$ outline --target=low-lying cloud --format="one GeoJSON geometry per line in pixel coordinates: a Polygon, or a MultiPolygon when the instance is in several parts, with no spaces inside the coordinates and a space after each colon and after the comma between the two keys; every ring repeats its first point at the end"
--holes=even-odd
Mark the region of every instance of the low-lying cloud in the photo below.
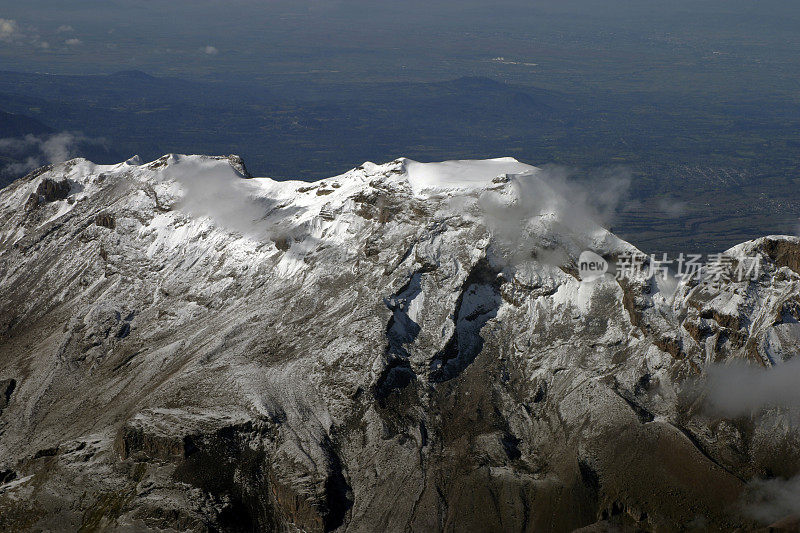
{"type": "Polygon", "coordinates": [[[685,215],[688,211],[686,203],[673,198],[662,198],[657,201],[657,208],[670,218],[679,218],[685,215]]]}
{"type": "Polygon", "coordinates": [[[707,402],[712,411],[726,417],[732,418],[757,414],[764,409],[775,408],[785,410],[789,418],[800,425],[800,358],[794,358],[786,362],[767,368],[740,363],[711,366],[708,370],[706,385],[707,402]]]}
{"type": "Polygon", "coordinates": [[[545,217],[570,230],[578,237],[600,225],[607,227],[613,220],[619,208],[628,197],[631,180],[630,170],[623,168],[612,168],[581,175],[572,170],[558,166],[546,166],[537,172],[513,177],[511,185],[514,192],[511,198],[500,192],[488,191],[480,196],[479,205],[483,217],[496,243],[508,259],[529,257],[532,250],[537,248],[539,236],[529,230],[530,225],[545,217]]]}
{"type": "Polygon", "coordinates": [[[258,223],[270,206],[269,201],[255,198],[247,180],[233,178],[233,173],[228,179],[220,174],[219,165],[209,164],[185,162],[176,167],[166,167],[165,178],[173,179],[181,184],[185,194],[180,204],[181,210],[194,216],[202,217],[207,216],[213,219],[215,223],[228,230],[240,233],[252,238],[264,238],[266,231],[264,225],[258,223]]]}
{"type": "MultiPolygon", "coordinates": [[[[717,364],[710,367],[704,381],[696,392],[704,393],[707,407],[711,414],[728,418],[751,417],[758,420],[767,417],[787,423],[790,431],[800,432],[800,356],[768,368],[742,363],[717,364]]],[[[789,479],[752,479],[746,486],[741,502],[742,511],[751,517],[764,523],[770,523],[792,515],[800,514],[800,475],[789,479]]]]}
{"type": "Polygon", "coordinates": [[[19,160],[1,169],[4,174],[15,176],[20,176],[30,171],[45,165],[63,162],[75,157],[81,145],[105,146],[106,142],[101,138],[90,138],[78,132],[62,132],[58,134],[38,136],[30,134],[23,137],[0,139],[0,154],[19,160]]]}
{"type": "Polygon", "coordinates": [[[800,515],[800,475],[790,479],[773,479],[765,480],[759,479],[751,481],[747,485],[742,499],[744,512],[751,517],[764,523],[772,523],[787,517],[800,515]]]}

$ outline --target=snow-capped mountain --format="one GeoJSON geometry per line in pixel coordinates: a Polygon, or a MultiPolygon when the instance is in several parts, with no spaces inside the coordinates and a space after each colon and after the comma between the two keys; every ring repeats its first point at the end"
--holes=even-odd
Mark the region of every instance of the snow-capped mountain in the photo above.
{"type": "Polygon", "coordinates": [[[38,170],[0,192],[0,526],[6,530],[235,531],[564,531],[615,526],[664,531],[695,527],[719,530],[758,526],[758,520],[741,509],[751,479],[798,474],[800,450],[781,417],[720,417],[705,408],[701,383],[710,364],[741,359],[772,367],[791,360],[800,345],[800,239],[768,236],[730,250],[732,261],[757,256],[763,261],[757,279],[718,284],[660,282],[641,276],[618,280],[610,273],[591,283],[580,280],[578,258],[587,249],[609,261],[640,252],[596,223],[555,188],[537,168],[509,159],[431,163],[401,159],[382,165],[367,163],[343,175],[311,183],[250,177],[240,158],[168,155],[145,165],[137,158],[109,167],[78,159],[38,170]]]}

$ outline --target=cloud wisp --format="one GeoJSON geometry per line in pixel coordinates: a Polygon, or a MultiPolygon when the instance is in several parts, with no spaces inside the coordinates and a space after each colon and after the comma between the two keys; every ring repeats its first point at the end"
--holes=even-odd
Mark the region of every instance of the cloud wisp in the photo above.
{"type": "Polygon", "coordinates": [[[800,362],[800,358],[794,358],[788,361],[766,369],[742,363],[719,365],[715,365],[709,368],[706,385],[707,401],[712,412],[731,418],[754,415],[765,409],[776,408],[785,410],[792,420],[800,426],[800,362]]]}
{"type": "Polygon", "coordinates": [[[265,228],[260,222],[270,205],[269,200],[255,198],[249,181],[238,177],[232,169],[221,171],[219,162],[213,161],[198,161],[184,160],[175,165],[169,165],[164,172],[164,177],[179,182],[185,192],[180,204],[181,210],[194,216],[212,218],[216,224],[224,228],[257,240],[265,240],[265,228]]]}
{"type": "MultiPolygon", "coordinates": [[[[483,193],[478,201],[481,216],[492,234],[495,243],[507,259],[514,262],[518,259],[529,258],[532,250],[540,249],[542,229],[534,229],[539,223],[554,224],[563,229],[568,230],[566,234],[579,238],[588,236],[601,226],[608,226],[614,218],[619,208],[628,197],[632,174],[625,168],[604,169],[582,177],[572,170],[558,166],[547,166],[535,172],[511,177],[511,194],[489,190],[483,193]]],[[[564,258],[557,258],[557,263],[563,262],[564,258]]]]}
{"type": "MultiPolygon", "coordinates": [[[[706,408],[711,415],[732,419],[747,417],[755,421],[770,420],[785,426],[791,435],[800,432],[800,389],[797,385],[800,380],[800,356],[767,368],[739,362],[712,365],[708,368],[706,377],[700,382],[692,383],[689,387],[693,394],[704,395],[706,408]]],[[[791,478],[753,479],[746,484],[741,500],[741,510],[747,515],[763,523],[768,524],[793,515],[800,515],[800,475],[791,478]]]]}
{"type": "Polygon", "coordinates": [[[765,480],[759,479],[750,481],[747,485],[742,499],[744,512],[751,517],[764,523],[771,523],[792,516],[800,515],[800,475],[787,480],[781,478],[765,480]]]}
{"type": "Polygon", "coordinates": [[[14,45],[18,46],[22,45],[31,47],[38,50],[50,50],[50,44],[42,38],[38,31],[35,27],[26,25],[24,27],[18,21],[11,19],[0,18],[0,43],[4,43],[8,45],[14,45]]]}
{"type": "Polygon", "coordinates": [[[51,135],[39,136],[30,134],[20,138],[12,138],[0,139],[0,152],[22,161],[7,165],[3,170],[4,173],[14,176],[18,176],[47,164],[59,163],[75,157],[81,144],[86,144],[98,146],[105,146],[106,142],[103,138],[90,138],[79,132],[63,132],[51,135]]]}
{"type": "Polygon", "coordinates": [[[674,198],[662,198],[657,201],[657,208],[670,218],[679,218],[685,215],[688,210],[686,202],[680,201],[674,198]]]}
{"type": "Polygon", "coordinates": [[[0,18],[0,41],[7,42],[11,42],[21,37],[21,31],[18,24],[15,20],[0,18]]]}

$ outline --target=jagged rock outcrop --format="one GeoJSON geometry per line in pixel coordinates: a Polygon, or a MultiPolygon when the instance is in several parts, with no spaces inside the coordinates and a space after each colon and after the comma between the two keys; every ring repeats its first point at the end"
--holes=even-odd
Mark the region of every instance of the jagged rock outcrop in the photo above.
{"type": "Polygon", "coordinates": [[[737,359],[775,366],[797,355],[800,240],[788,237],[769,237],[733,248],[732,257],[759,254],[764,260],[759,278],[714,287],[683,284],[672,290],[646,279],[579,281],[576,260],[584,249],[611,259],[637,250],[588,220],[552,211],[549,200],[531,206],[521,194],[548,200],[554,193],[532,168],[510,159],[428,166],[402,159],[385,165],[366,164],[344,175],[311,184],[250,178],[239,158],[170,155],[145,165],[137,160],[107,167],[77,159],[30,175],[0,192],[0,379],[11,392],[0,398],[0,528],[9,530],[338,531],[569,531],[579,528],[625,527],[661,531],[698,527],[719,531],[763,526],[737,508],[748,479],[768,474],[792,476],[800,463],[790,432],[779,436],[763,422],[713,417],[684,386],[713,362],[737,359]],[[53,199],[25,208],[31,194],[53,199]]]}

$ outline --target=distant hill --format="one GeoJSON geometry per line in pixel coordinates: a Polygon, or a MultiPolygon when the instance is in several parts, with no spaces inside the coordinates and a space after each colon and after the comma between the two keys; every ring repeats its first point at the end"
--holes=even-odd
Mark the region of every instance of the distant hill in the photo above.
{"type": "Polygon", "coordinates": [[[9,113],[0,110],[0,139],[15,137],[20,137],[29,134],[37,135],[53,133],[53,130],[36,119],[24,115],[9,113]]]}
{"type": "Polygon", "coordinates": [[[81,131],[91,137],[104,137],[124,155],[139,154],[145,159],[154,159],[166,152],[187,153],[239,153],[249,161],[255,174],[280,178],[297,177],[304,179],[321,177],[333,169],[346,172],[353,161],[388,161],[403,153],[422,160],[513,155],[535,159],[543,130],[562,129],[563,117],[575,114],[573,99],[557,92],[511,85],[483,77],[467,77],[433,83],[411,82],[333,84],[322,86],[311,83],[275,82],[272,86],[255,85],[246,80],[232,80],[224,83],[157,77],[135,70],[102,75],[73,76],[0,71],[0,108],[31,114],[61,131],[81,131]]]}

